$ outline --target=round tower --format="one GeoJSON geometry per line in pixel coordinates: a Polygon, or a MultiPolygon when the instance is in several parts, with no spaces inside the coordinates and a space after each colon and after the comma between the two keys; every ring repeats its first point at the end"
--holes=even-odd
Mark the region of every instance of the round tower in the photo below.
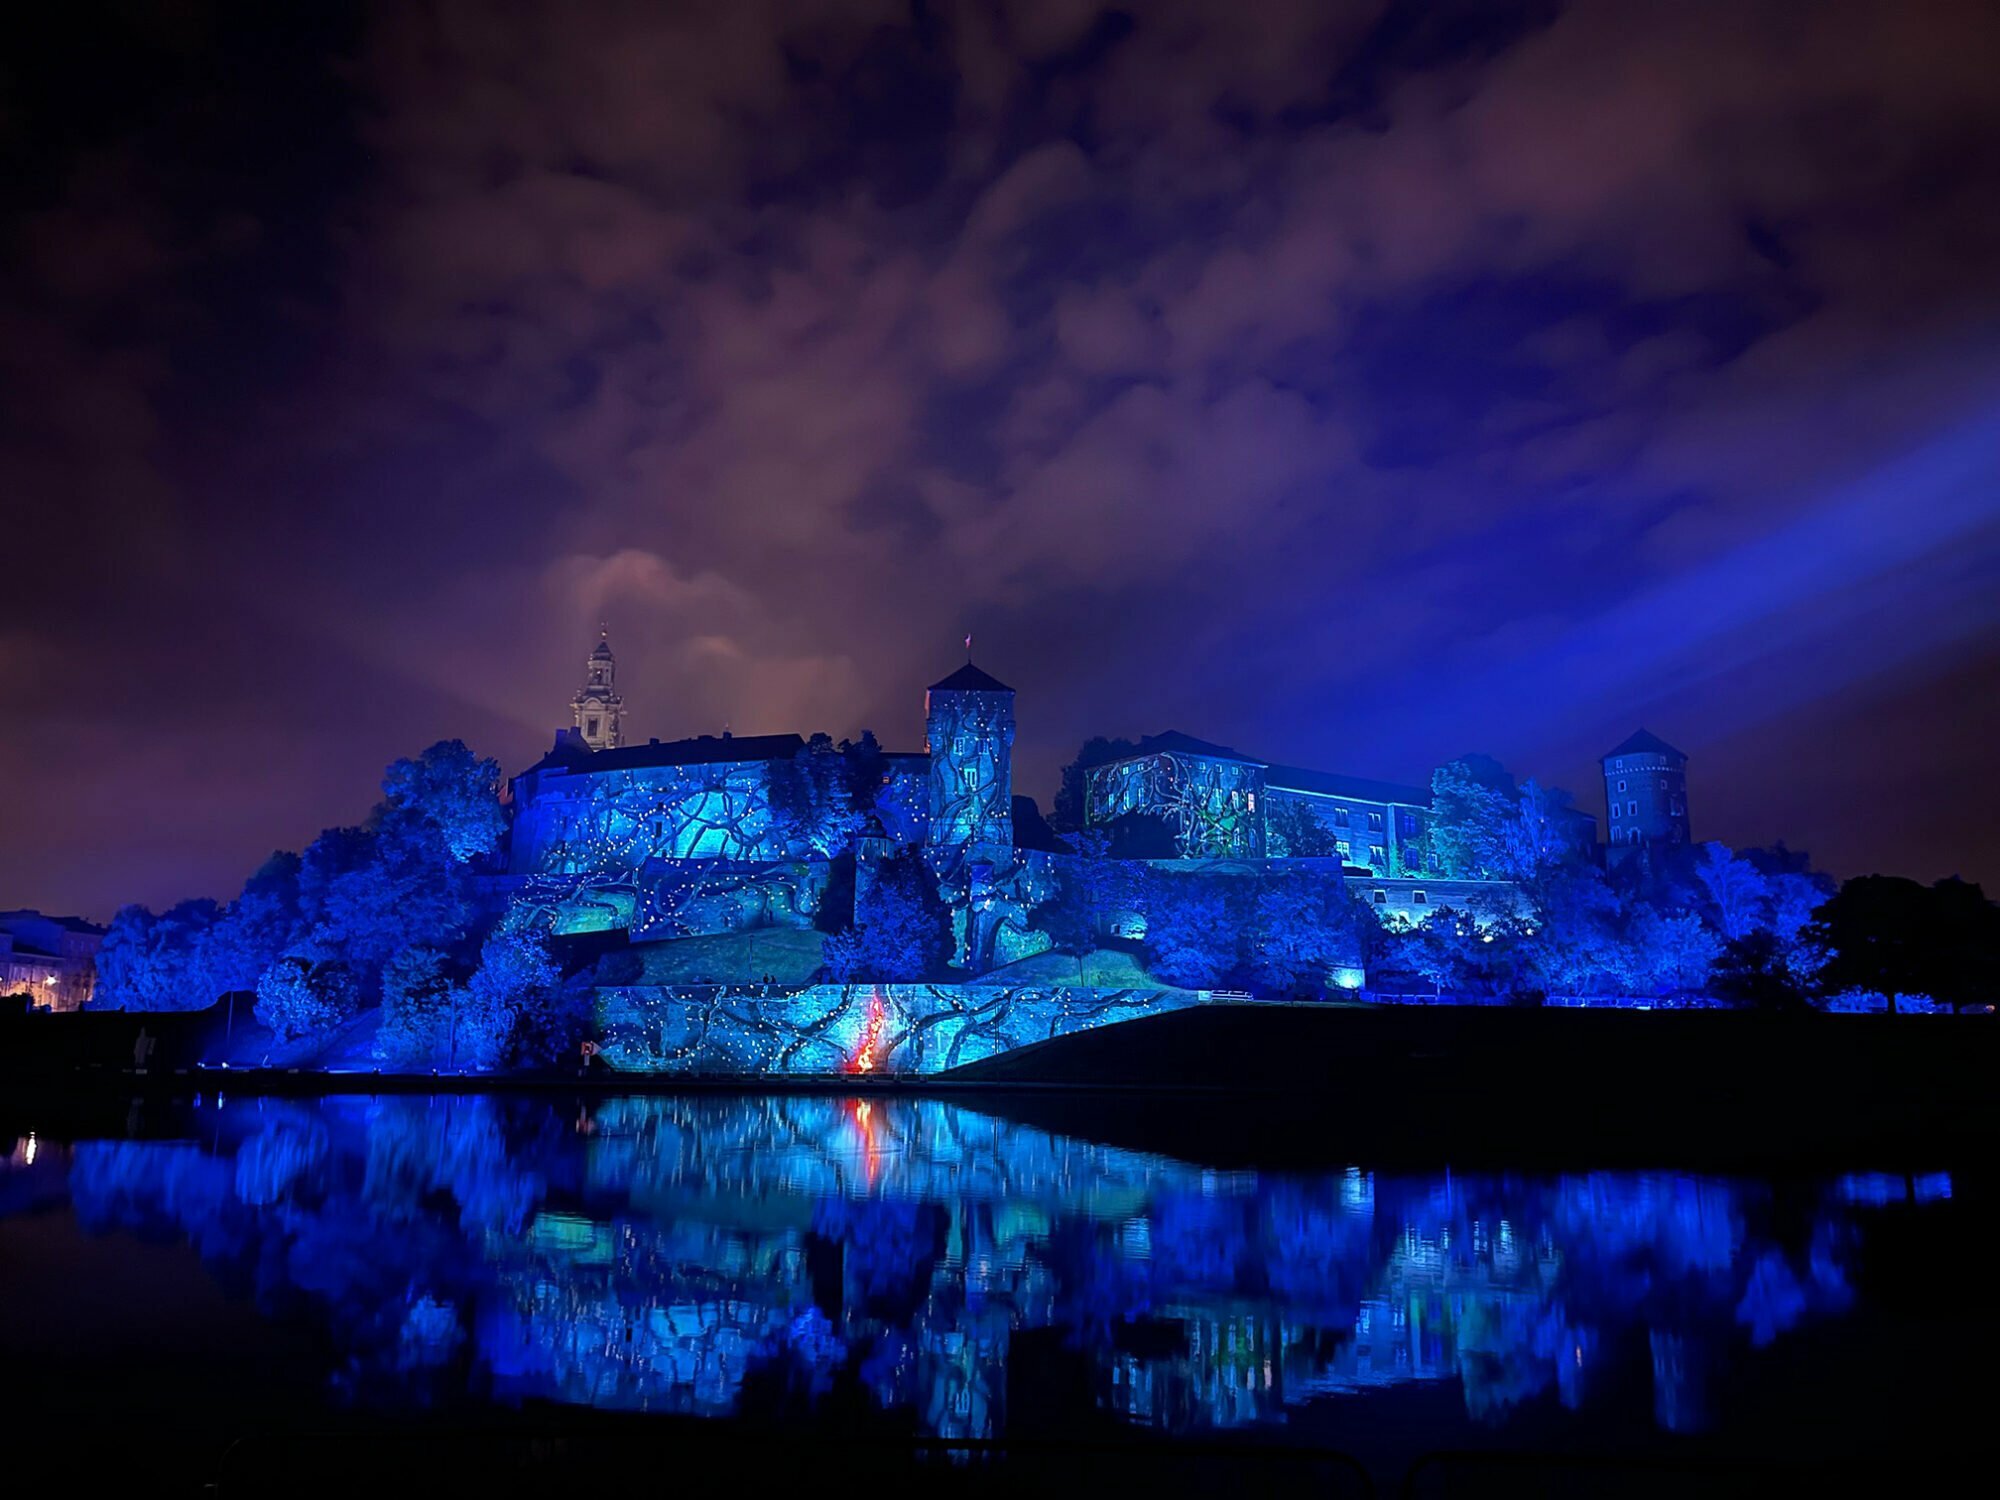
{"type": "Polygon", "coordinates": [[[1660,738],[1642,728],[1602,758],[1608,816],[1608,840],[1613,855],[1652,845],[1686,845],[1691,841],[1686,782],[1687,756],[1660,738]]]}

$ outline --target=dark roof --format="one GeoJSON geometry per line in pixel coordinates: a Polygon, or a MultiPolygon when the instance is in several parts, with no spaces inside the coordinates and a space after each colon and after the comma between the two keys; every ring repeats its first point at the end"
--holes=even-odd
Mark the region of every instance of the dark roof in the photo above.
{"type": "Polygon", "coordinates": [[[1682,761],[1687,759],[1685,754],[1650,732],[1642,728],[1604,756],[1605,761],[1620,755],[1647,753],[1663,754],[1682,761]]]}
{"type": "Polygon", "coordinates": [[[1261,765],[1265,763],[1228,747],[1199,739],[1176,730],[1170,730],[1142,738],[1132,752],[1114,759],[1131,759],[1159,753],[1178,753],[1213,759],[1230,760],[1252,765],[1261,765]]]}
{"type": "Polygon", "coordinates": [[[1011,693],[1013,689],[975,666],[970,661],[945,678],[930,685],[929,691],[1006,692],[1011,693]]]}
{"type": "Polygon", "coordinates": [[[1432,799],[1429,789],[1289,766],[1270,765],[1266,774],[1267,787],[1278,790],[1290,790],[1344,798],[1365,802],[1427,806],[1432,799]]]}
{"type": "Polygon", "coordinates": [[[596,772],[671,766],[742,763],[788,759],[802,751],[806,742],[797,734],[751,736],[705,736],[666,742],[652,742],[592,752],[566,738],[530,768],[530,772],[551,769],[596,772]]]}
{"type": "Polygon", "coordinates": [[[41,921],[50,922],[70,932],[95,935],[103,935],[107,930],[104,926],[76,916],[52,916],[35,909],[15,909],[0,912],[0,927],[4,927],[11,919],[29,922],[41,921]]]}

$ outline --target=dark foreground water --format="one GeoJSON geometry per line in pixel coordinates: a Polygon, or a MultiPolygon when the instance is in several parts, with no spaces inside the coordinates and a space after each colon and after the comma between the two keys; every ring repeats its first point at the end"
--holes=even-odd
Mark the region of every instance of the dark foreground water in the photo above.
{"type": "Polygon", "coordinates": [[[952,1103],[893,1097],[651,1097],[569,1102],[484,1096],[221,1100],[211,1095],[142,1126],[168,1139],[17,1138],[0,1184],[0,1392],[15,1430],[267,1430],[273,1423],[588,1408],[958,1440],[1137,1431],[1306,1445],[1354,1453],[1380,1476],[1444,1449],[1703,1455],[1938,1457],[1989,1398],[1991,1244],[1976,1228],[1980,1183],[1949,1165],[1764,1180],[1670,1172],[1375,1170],[1366,1162],[1311,1171],[1220,1170],[1042,1131],[952,1103]]]}

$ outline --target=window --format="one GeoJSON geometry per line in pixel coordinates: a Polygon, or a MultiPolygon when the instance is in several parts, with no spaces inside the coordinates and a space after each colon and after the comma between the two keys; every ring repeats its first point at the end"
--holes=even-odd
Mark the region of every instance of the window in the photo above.
{"type": "Polygon", "coordinates": [[[586,734],[593,737],[599,733],[599,719],[594,716],[586,718],[586,734]]]}
{"type": "Polygon", "coordinates": [[[1369,827],[1372,829],[1381,829],[1383,826],[1383,818],[1381,813],[1372,811],[1369,815],[1369,827]]]}
{"type": "Polygon", "coordinates": [[[1248,810],[1252,812],[1256,811],[1256,796],[1254,791],[1246,793],[1248,810]]]}
{"type": "Polygon", "coordinates": [[[1386,858],[1383,846],[1370,846],[1370,863],[1378,867],[1386,864],[1386,858]]]}
{"type": "Polygon", "coordinates": [[[1376,905],[1387,905],[1387,891],[1378,888],[1373,891],[1373,900],[1376,905]]]}
{"type": "Polygon", "coordinates": [[[1620,792],[1627,791],[1627,784],[1626,780],[1622,779],[1617,782],[1617,787],[1620,792]]]}
{"type": "Polygon", "coordinates": [[[978,773],[976,767],[969,766],[961,768],[961,776],[964,787],[969,792],[976,791],[978,784],[978,773]]]}
{"type": "Polygon", "coordinates": [[[1414,890],[1411,895],[1411,902],[1418,905],[1427,904],[1427,899],[1426,892],[1422,890],[1414,890]]]}
{"type": "Polygon", "coordinates": [[[1636,801],[1628,801],[1626,810],[1628,817],[1636,817],[1636,801]]]}
{"type": "Polygon", "coordinates": [[[1347,826],[1349,822],[1349,810],[1345,807],[1337,807],[1335,813],[1335,821],[1337,826],[1347,826]]]}
{"type": "Polygon", "coordinates": [[[1336,852],[1338,857],[1344,861],[1348,860],[1351,856],[1351,848],[1348,840],[1336,840],[1336,852]]]}

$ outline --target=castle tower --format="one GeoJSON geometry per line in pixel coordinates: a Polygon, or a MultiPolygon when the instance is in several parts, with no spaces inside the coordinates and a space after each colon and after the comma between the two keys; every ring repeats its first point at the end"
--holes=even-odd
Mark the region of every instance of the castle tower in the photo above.
{"type": "Polygon", "coordinates": [[[1614,859],[1636,847],[1689,844],[1691,835],[1685,772],[1687,756],[1642,728],[1602,758],[1608,815],[1608,839],[1614,859]]]}
{"type": "Polygon", "coordinates": [[[615,688],[616,659],[608,643],[608,632],[601,626],[599,641],[587,659],[585,682],[571,702],[574,730],[585,745],[593,751],[618,748],[622,743],[623,700],[615,688]]]}
{"type": "Polygon", "coordinates": [[[1011,749],[1015,734],[1014,690],[968,663],[926,690],[926,737],[929,756],[929,814],[927,844],[932,851],[974,845],[1013,847],[1011,749]]]}

